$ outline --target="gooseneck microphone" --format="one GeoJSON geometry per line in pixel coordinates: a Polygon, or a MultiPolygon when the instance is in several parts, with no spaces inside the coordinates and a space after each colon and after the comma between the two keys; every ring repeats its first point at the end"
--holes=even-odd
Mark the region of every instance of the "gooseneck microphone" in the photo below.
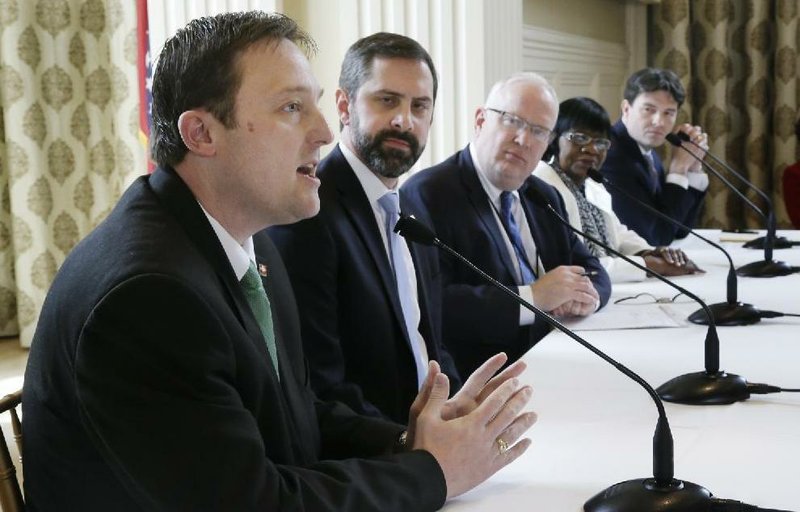
{"type": "MultiPolygon", "coordinates": [[[[724,161],[709,151],[705,153],[714,161],[736,177],[760,196],[761,196],[767,205],[769,217],[767,219],[768,235],[763,237],[759,237],[744,244],[746,248],[762,249],[766,248],[767,239],[769,235],[769,227],[772,226],[772,249],[778,249],[789,248],[798,244],[790,241],[783,237],[777,237],[775,233],[776,226],[776,222],[773,203],[769,196],[724,161]]],[[[689,135],[681,131],[676,134],[682,141],[687,142],[697,147],[701,147],[692,140],[689,135]]]]}
{"type": "Polygon", "coordinates": [[[453,249],[439,240],[430,229],[412,217],[401,216],[393,230],[410,241],[425,245],[434,245],[461,261],[492,285],[504,292],[522,306],[531,311],[540,319],[562,332],[614,367],[644,388],[656,404],[658,419],[653,439],[653,478],[634,479],[616,484],[592,497],[584,506],[586,512],[656,512],[709,510],[712,503],[711,493],[703,487],[690,482],[674,479],[674,456],[673,439],[662,400],[655,391],[644,379],[585,340],[554,318],[523,299],[516,293],[486,273],[453,249]]]}
{"type": "MultiPolygon", "coordinates": [[[[520,297],[517,293],[490,276],[459,253],[438,239],[429,228],[413,218],[402,215],[393,230],[406,239],[419,244],[437,247],[461,261],[485,280],[505,293],[519,304],[534,313],[537,319],[543,320],[580,344],[643,387],[655,403],[658,413],[658,418],[653,440],[653,478],[634,479],[615,484],[595,495],[584,504],[584,512],[678,512],[746,510],[738,507],[750,507],[737,501],[716,498],[705,488],[691,482],[674,479],[674,451],[673,440],[665,410],[660,397],[644,379],[591,344],[566,327],[557,320],[520,297]]],[[[751,507],[752,512],[767,510],[751,507]]]]}
{"type": "Polygon", "coordinates": [[[747,264],[737,269],[737,273],[742,276],[755,277],[773,277],[791,274],[797,271],[784,262],[773,260],[773,245],[775,234],[775,220],[771,202],[765,195],[769,209],[766,214],[725,178],[715,169],[684,146],[682,138],[674,133],[670,133],[666,137],[667,141],[689,153],[694,158],[700,162],[703,167],[722,181],[726,186],[740,197],[749,206],[765,219],[767,232],[764,243],[764,260],[747,264]]]}
{"type": "MultiPolygon", "coordinates": [[[[759,322],[762,317],[761,312],[751,304],[738,302],[738,283],[736,271],[732,259],[727,251],[718,244],[701,235],[686,225],[656,209],[615,184],[605,177],[598,170],[591,168],[588,171],[588,177],[597,182],[610,187],[661,219],[685,230],[690,234],[700,239],[721,251],[727,259],[729,264],[729,270],[727,278],[726,302],[712,304],[708,306],[716,325],[732,326],[737,325],[747,325],[759,322]]],[[[708,323],[708,317],[704,309],[699,309],[687,317],[691,322],[704,325],[708,323]]]]}
{"type": "Polygon", "coordinates": [[[660,397],[666,401],[694,405],[715,405],[728,404],[748,399],[750,395],[748,383],[742,377],[719,370],[719,340],[713,316],[709,308],[699,297],[656,272],[640,264],[599,240],[575,228],[566,220],[559,213],[539,191],[530,187],[526,193],[535,203],[546,210],[563,225],[573,232],[591,241],[611,253],[693,299],[701,306],[708,319],[708,327],[704,344],[705,358],[705,371],[686,374],[674,378],[657,388],[660,397]]]}

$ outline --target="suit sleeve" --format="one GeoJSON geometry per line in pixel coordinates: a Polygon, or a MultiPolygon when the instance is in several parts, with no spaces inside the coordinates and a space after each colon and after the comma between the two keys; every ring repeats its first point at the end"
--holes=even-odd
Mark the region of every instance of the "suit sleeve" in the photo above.
{"type": "MultiPolygon", "coordinates": [[[[663,183],[660,195],[654,195],[643,176],[647,171],[622,149],[614,151],[613,147],[603,165],[603,171],[613,184],[670,216],[689,226],[693,225],[699,212],[705,193],[692,188],[687,189],[672,183],[663,183]]],[[[640,234],[651,245],[669,245],[677,237],[682,237],[688,234],[673,225],[647,212],[635,201],[616,191],[614,187],[609,187],[609,192],[612,196],[614,210],[624,225],[640,234]]]]}
{"type": "Polygon", "coordinates": [[[271,228],[269,234],[279,251],[286,267],[300,308],[301,328],[306,357],[309,362],[312,387],[323,400],[340,400],[358,413],[378,417],[383,416],[379,409],[365,398],[360,385],[346,380],[346,360],[340,338],[337,266],[339,255],[332,236],[319,215],[313,218],[290,225],[271,228]]]}
{"type": "MultiPolygon", "coordinates": [[[[444,502],[443,479],[433,457],[425,452],[318,462],[299,467],[272,462],[273,448],[268,442],[254,414],[244,406],[236,362],[244,342],[232,339],[227,317],[223,318],[196,289],[166,276],[146,275],[121,283],[98,303],[84,325],[77,346],[74,373],[82,422],[107,463],[143,510],[331,511],[340,510],[435,510],[444,502]]],[[[335,437],[356,436],[369,427],[355,416],[339,411],[321,421],[338,423],[338,428],[323,428],[323,443],[333,442],[335,437]]],[[[276,389],[264,387],[258,393],[280,393],[276,389]]]]}

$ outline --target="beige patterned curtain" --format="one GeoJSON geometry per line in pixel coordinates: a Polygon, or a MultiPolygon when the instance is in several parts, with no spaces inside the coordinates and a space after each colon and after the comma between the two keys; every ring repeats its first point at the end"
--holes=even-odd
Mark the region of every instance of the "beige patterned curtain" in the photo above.
{"type": "Polygon", "coordinates": [[[125,0],[0,0],[0,166],[0,335],[19,335],[22,345],[30,344],[43,299],[59,266],[74,245],[106,215],[124,189],[145,167],[145,151],[138,140],[138,87],[136,71],[136,22],[135,1],[125,0]]]}
{"type": "MultiPolygon", "coordinates": [[[[649,8],[650,30],[649,61],[655,66],[673,69],[687,86],[688,96],[681,113],[681,121],[690,120],[708,131],[711,143],[710,150],[747,177],[770,196],[775,207],[779,227],[791,227],[783,203],[781,180],[783,169],[800,157],[793,127],[798,111],[800,92],[798,88],[798,30],[799,0],[662,0],[660,4],[649,8]]],[[[711,185],[701,224],[707,228],[764,227],[764,221],[748,208],[716,178],[711,177],[711,185]]],[[[747,196],[763,209],[763,203],[758,196],[748,191],[747,196]]]]}

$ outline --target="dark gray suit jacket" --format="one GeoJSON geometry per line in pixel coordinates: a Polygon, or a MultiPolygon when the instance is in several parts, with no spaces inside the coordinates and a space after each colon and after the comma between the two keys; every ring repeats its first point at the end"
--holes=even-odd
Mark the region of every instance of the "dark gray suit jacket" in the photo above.
{"type": "MultiPolygon", "coordinates": [[[[687,189],[665,181],[665,172],[659,156],[653,152],[657,177],[649,169],[649,164],[636,143],[630,136],[621,120],[612,127],[612,146],[601,169],[602,173],[614,184],[640,200],[684,224],[690,227],[694,226],[700,211],[705,193],[691,187],[687,189]]],[[[686,237],[688,232],[653,215],[613,187],[606,187],[612,197],[612,208],[624,225],[635,231],[653,246],[670,245],[674,239],[686,237]]]]}
{"type": "MultiPolygon", "coordinates": [[[[468,149],[465,148],[441,163],[411,177],[401,188],[401,197],[430,222],[439,239],[453,248],[497,280],[508,286],[515,286],[516,272],[486,194],[480,182],[468,149]]],[[[519,305],[504,293],[489,285],[465,264],[446,253],[440,252],[440,262],[444,289],[443,310],[443,334],[446,345],[463,375],[470,372],[489,356],[504,350],[512,362],[518,358],[550,331],[548,325],[540,320],[528,326],[519,326],[519,305]]],[[[561,265],[579,265],[589,270],[597,270],[597,275],[591,278],[603,305],[607,302],[611,289],[609,277],[598,260],[571,231],[556,221],[548,211],[534,203],[528,192],[532,187],[538,190],[566,217],[562,198],[555,189],[538,178],[530,176],[519,190],[521,201],[539,256],[546,271],[561,265]]]]}
{"type": "Polygon", "coordinates": [[[271,300],[281,376],[278,383],[261,334],[220,243],[194,197],[174,171],[160,169],[130,186],[108,218],[72,251],[56,277],[43,308],[30,353],[23,394],[24,465],[26,496],[31,511],[322,510],[433,510],[442,506],[446,491],[440,468],[427,451],[388,455],[401,426],[357,416],[341,404],[319,402],[309,388],[293,294],[279,255],[266,237],[254,237],[260,261],[270,269],[264,283],[271,300]],[[322,462],[325,458],[381,457],[322,462]]]}
{"type": "MultiPolygon", "coordinates": [[[[291,225],[274,227],[268,230],[285,261],[297,298],[306,353],[309,363],[312,387],[320,398],[341,401],[361,413],[389,418],[402,423],[407,422],[409,408],[417,394],[417,373],[390,263],[371,207],[361,184],[337,145],[319,166],[321,210],[317,216],[291,225]]],[[[425,341],[429,358],[437,360],[450,379],[452,393],[460,387],[461,381],[451,357],[443,347],[441,339],[441,286],[437,253],[433,248],[410,244],[409,248],[415,265],[418,297],[421,315],[420,330],[425,341]]],[[[404,213],[411,213],[405,205],[400,205],[404,213]]]]}

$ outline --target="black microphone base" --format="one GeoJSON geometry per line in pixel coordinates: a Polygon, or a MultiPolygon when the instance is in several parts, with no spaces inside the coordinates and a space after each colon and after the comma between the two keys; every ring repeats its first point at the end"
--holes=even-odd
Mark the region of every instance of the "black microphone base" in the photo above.
{"type": "Polygon", "coordinates": [[[658,484],[654,478],[631,480],[616,484],[602,491],[587,501],[584,505],[584,512],[661,512],[710,510],[712,494],[706,489],[696,484],[686,481],[674,480],[668,485],[658,484]]]}
{"type": "MultiPolygon", "coordinates": [[[[747,242],[742,245],[746,248],[757,249],[764,249],[765,241],[765,237],[761,236],[747,242]]],[[[794,244],[790,241],[784,237],[775,237],[773,245],[773,249],[780,249],[791,248],[794,244]]]]}
{"type": "MultiPolygon", "coordinates": [[[[727,326],[748,325],[756,323],[761,320],[761,312],[751,304],[744,303],[740,302],[732,303],[723,302],[714,304],[708,306],[713,316],[715,325],[720,326],[727,326]]],[[[689,315],[688,320],[697,324],[708,325],[708,317],[704,309],[700,309],[689,315]]]]}
{"type": "Polygon", "coordinates": [[[792,267],[784,262],[772,260],[763,260],[743,265],[736,270],[737,275],[748,277],[774,277],[788,275],[796,272],[792,267]]]}
{"type": "Polygon", "coordinates": [[[705,372],[700,372],[687,374],[674,378],[658,387],[656,391],[663,400],[670,402],[691,405],[723,405],[745,400],[750,397],[746,381],[743,377],[733,374],[729,374],[722,371],[713,374],[705,372]]]}

